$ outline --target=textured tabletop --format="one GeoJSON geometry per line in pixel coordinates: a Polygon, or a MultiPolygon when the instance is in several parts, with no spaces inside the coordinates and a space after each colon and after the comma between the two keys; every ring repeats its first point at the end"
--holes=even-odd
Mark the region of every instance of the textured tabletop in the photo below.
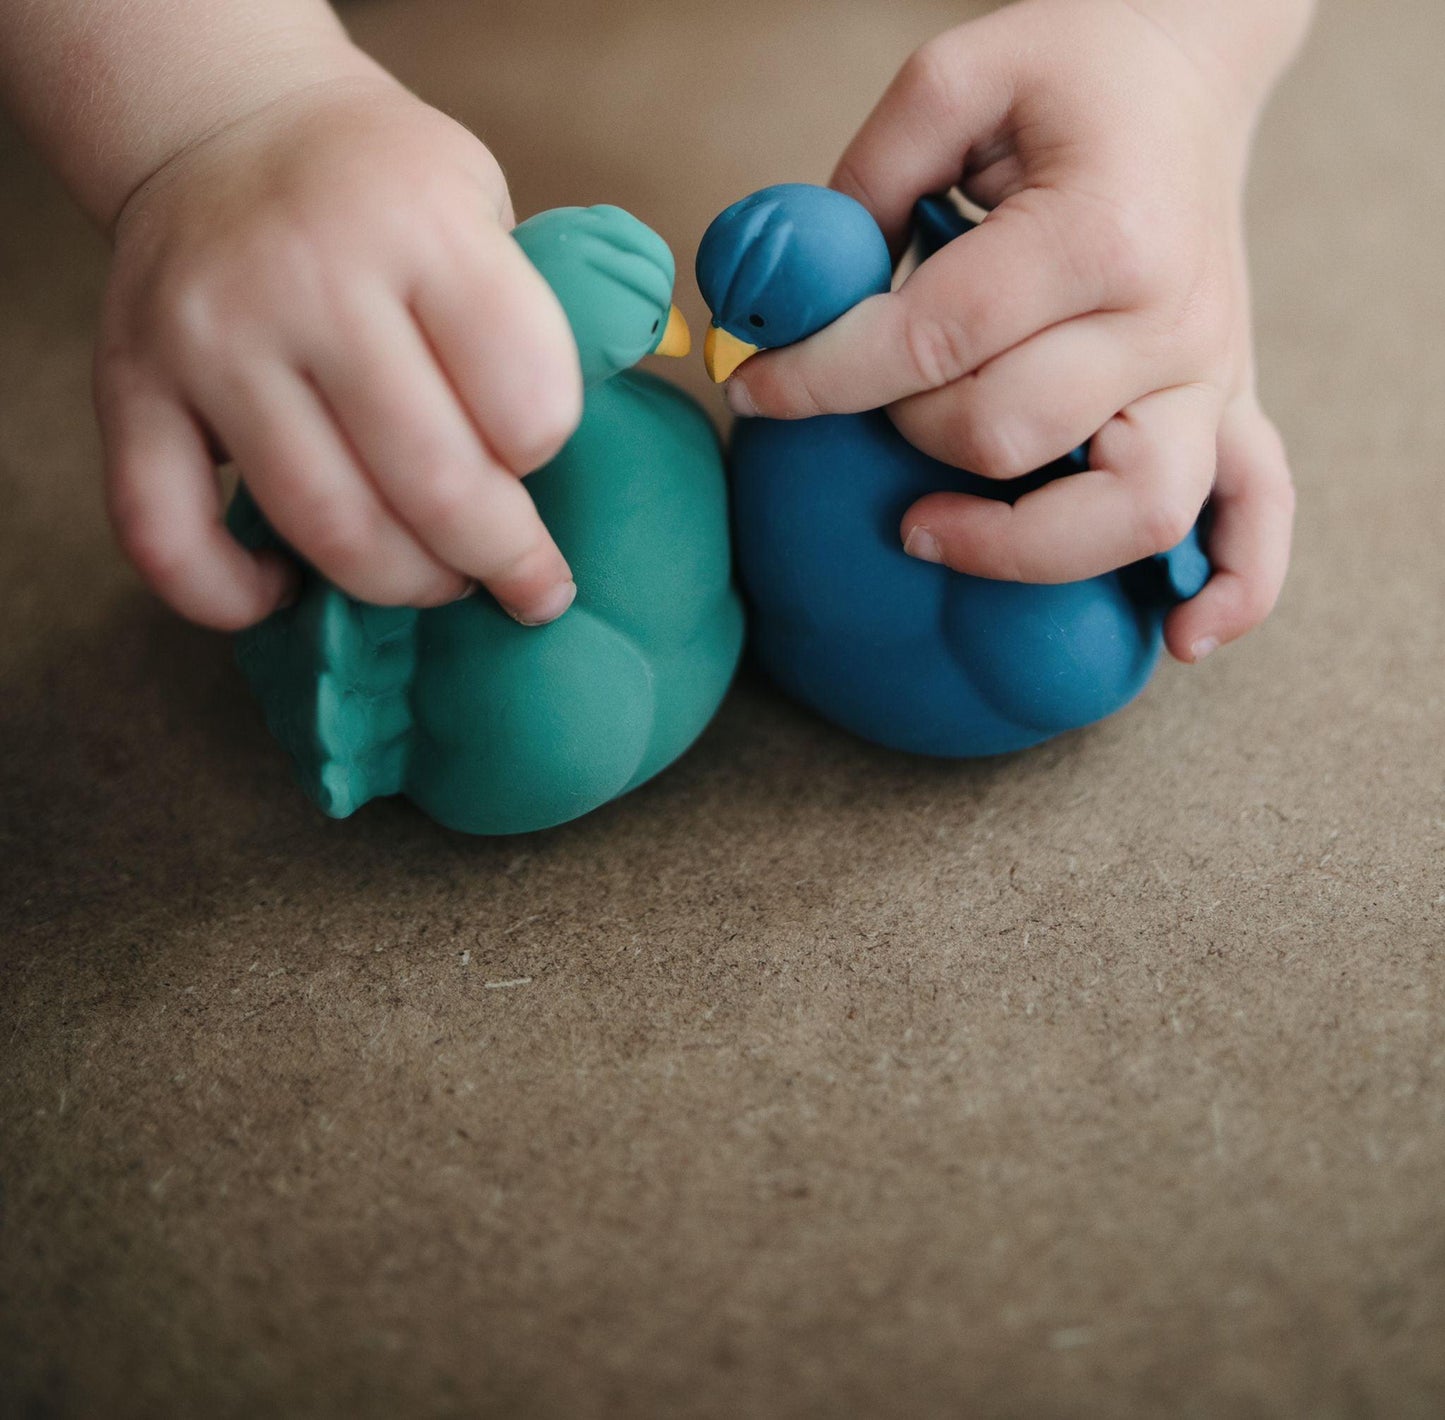
{"type": "MultiPolygon", "coordinates": [[[[227,642],[162,614],[110,547],[101,512],[87,390],[88,331],[103,271],[101,246],[7,131],[0,153],[0,1413],[33,1416],[1224,1416],[1439,1416],[1445,1400],[1445,395],[1444,13],[1434,0],[1335,0],[1263,129],[1250,206],[1264,397],[1291,442],[1300,494],[1297,557],[1280,609],[1263,630],[1193,671],[1168,666],[1137,704],[1107,724],[1012,759],[970,766],[916,762],[857,744],[745,680],[692,756],[654,785],[572,827],[530,839],[468,841],[393,803],[329,823],[304,801],[244,691],[227,642]]],[[[819,179],[899,60],[960,10],[944,3],[372,0],[349,9],[355,32],[420,91],[488,134],[512,175],[518,209],[610,200],[639,213],[687,257],[714,212],[767,181],[819,179]]],[[[696,330],[705,316],[689,277],[679,297],[696,330]]]]}

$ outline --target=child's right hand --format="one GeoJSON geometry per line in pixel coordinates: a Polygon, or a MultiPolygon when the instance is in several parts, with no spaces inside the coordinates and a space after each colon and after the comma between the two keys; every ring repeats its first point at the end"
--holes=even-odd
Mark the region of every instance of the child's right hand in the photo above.
{"type": "Polygon", "coordinates": [[[246,552],[226,533],[213,463],[228,454],[277,533],[320,572],[359,599],[382,604],[442,605],[480,582],[517,620],[538,624],[562,614],[575,594],[570,572],[519,480],[557,453],[581,417],[582,387],[576,351],[560,304],[508,235],[514,218],[502,174],[488,150],[465,130],[386,79],[353,78],[312,86],[208,135],[167,163],[127,204],[116,226],[116,255],[97,350],[96,392],[105,450],[109,509],[120,541],[148,584],[182,615],[218,629],[244,628],[271,613],[292,594],[296,570],[277,554],[246,552]]]}
{"type": "Polygon", "coordinates": [[[1245,164],[1258,107],[1309,15],[1306,0],[1025,0],[958,27],[925,45],[904,68],[845,153],[834,184],[864,203],[899,245],[916,199],[958,183],[990,213],[977,230],[942,250],[896,291],[867,300],[810,340],[748,360],[729,387],[736,412],[791,419],[885,407],[904,435],[927,454],[994,479],[1012,479],[1090,442],[1091,468],[1008,502],[948,491],[927,496],[903,514],[904,550],[976,576],[1048,584],[1092,577],[1175,546],[1211,497],[1210,584],[1168,616],[1165,641],[1176,658],[1193,663],[1262,622],[1274,605],[1288,566],[1294,499],[1283,443],[1257,400],[1241,209],[1245,164]]]}

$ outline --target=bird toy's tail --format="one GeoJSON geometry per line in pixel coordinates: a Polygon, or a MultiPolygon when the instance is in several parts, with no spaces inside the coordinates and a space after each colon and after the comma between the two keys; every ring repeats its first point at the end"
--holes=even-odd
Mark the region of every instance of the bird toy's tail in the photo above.
{"type": "Polygon", "coordinates": [[[918,258],[920,262],[928,259],[951,241],[973,229],[978,224],[963,213],[947,193],[926,195],[918,200],[913,209],[913,232],[918,245],[918,258]]]}
{"type": "MultiPolygon", "coordinates": [[[[297,602],[238,637],[236,657],[263,709],[268,727],[293,759],[297,774],[308,795],[331,817],[344,818],[373,798],[400,793],[405,785],[413,725],[410,695],[417,659],[417,610],[362,604],[310,573],[297,602]]],[[[233,503],[228,520],[235,535],[250,547],[279,544],[243,489],[233,503]]]]}

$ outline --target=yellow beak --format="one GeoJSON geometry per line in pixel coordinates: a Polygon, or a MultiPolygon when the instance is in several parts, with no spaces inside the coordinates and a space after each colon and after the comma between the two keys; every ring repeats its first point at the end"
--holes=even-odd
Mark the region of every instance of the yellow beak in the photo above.
{"type": "Polygon", "coordinates": [[[715,383],[721,383],[727,380],[741,364],[759,351],[759,347],[742,340],[714,324],[708,329],[704,345],[704,361],[707,372],[715,383]]]}
{"type": "Polygon", "coordinates": [[[652,353],[663,356],[679,358],[689,355],[692,348],[691,334],[685,318],[679,308],[674,303],[671,307],[667,323],[659,343],[655,346],[652,353]]]}

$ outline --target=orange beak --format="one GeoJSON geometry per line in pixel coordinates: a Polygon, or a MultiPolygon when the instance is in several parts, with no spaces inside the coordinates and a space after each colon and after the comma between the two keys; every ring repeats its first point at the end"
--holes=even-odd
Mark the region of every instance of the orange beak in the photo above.
{"type": "Polygon", "coordinates": [[[715,383],[721,383],[727,380],[745,361],[758,352],[759,347],[742,340],[716,325],[711,325],[705,338],[704,349],[704,362],[708,374],[715,383]]]}
{"type": "Polygon", "coordinates": [[[663,356],[677,358],[685,357],[691,353],[692,345],[690,330],[686,320],[679,308],[675,304],[670,307],[669,317],[661,338],[651,353],[663,356]]]}

